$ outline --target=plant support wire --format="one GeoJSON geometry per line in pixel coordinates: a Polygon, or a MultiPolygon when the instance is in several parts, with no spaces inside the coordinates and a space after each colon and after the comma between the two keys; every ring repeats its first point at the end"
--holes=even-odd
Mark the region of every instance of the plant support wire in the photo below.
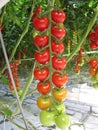
{"type": "Polygon", "coordinates": [[[3,37],[1,31],[0,32],[0,39],[2,48],[4,55],[7,66],[11,80],[12,80],[12,83],[15,93],[18,105],[20,109],[20,111],[22,115],[26,129],[27,130],[29,130],[28,127],[24,114],[22,106],[17,92],[15,83],[13,78],[12,71],[11,71],[9,62],[6,50],[4,43],[3,37]]]}

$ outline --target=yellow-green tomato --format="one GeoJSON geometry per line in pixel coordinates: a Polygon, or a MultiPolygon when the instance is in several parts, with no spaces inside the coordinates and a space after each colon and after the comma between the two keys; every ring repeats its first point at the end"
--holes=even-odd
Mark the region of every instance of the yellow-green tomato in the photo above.
{"type": "Polygon", "coordinates": [[[51,106],[51,110],[57,111],[59,113],[64,113],[66,109],[65,104],[63,103],[56,103],[51,106]]]}
{"type": "Polygon", "coordinates": [[[59,115],[55,118],[55,122],[57,126],[57,127],[63,130],[67,130],[65,129],[68,128],[70,125],[70,119],[69,115],[63,113],[59,115]]]}
{"type": "Polygon", "coordinates": [[[50,111],[44,110],[40,112],[40,116],[38,117],[40,117],[40,121],[43,126],[50,126],[54,124],[55,120],[55,112],[54,111],[50,111]]]}

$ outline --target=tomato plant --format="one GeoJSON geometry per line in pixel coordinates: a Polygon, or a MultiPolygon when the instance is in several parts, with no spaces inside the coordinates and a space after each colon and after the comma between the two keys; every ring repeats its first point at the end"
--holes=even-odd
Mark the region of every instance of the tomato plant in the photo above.
{"type": "Polygon", "coordinates": [[[54,72],[52,76],[52,80],[53,84],[57,87],[61,87],[67,83],[68,79],[68,78],[67,74],[63,74],[61,75],[60,73],[56,72],[54,72]]]}
{"type": "Polygon", "coordinates": [[[67,97],[67,93],[68,93],[66,89],[64,87],[59,89],[55,87],[56,88],[53,88],[52,92],[53,96],[56,101],[60,102],[64,101],[67,97]]]}
{"type": "Polygon", "coordinates": [[[43,31],[47,29],[49,24],[49,22],[48,17],[39,18],[37,15],[33,20],[33,26],[34,26],[36,30],[41,31],[43,31]]]}
{"type": "Polygon", "coordinates": [[[58,10],[60,11],[54,10],[53,9],[51,13],[52,19],[55,23],[60,23],[64,22],[65,18],[66,20],[66,15],[63,10],[58,10]]]}
{"type": "Polygon", "coordinates": [[[52,26],[51,29],[51,34],[56,38],[61,40],[65,37],[66,33],[66,30],[64,29],[59,28],[55,26],[52,26]]]}
{"type": "Polygon", "coordinates": [[[52,46],[52,51],[57,54],[62,54],[64,51],[64,44],[62,42],[58,43],[57,43],[54,41],[53,40],[51,44],[52,46]]]}
{"type": "Polygon", "coordinates": [[[52,64],[53,68],[57,70],[61,70],[65,68],[67,63],[66,59],[67,58],[63,57],[59,59],[55,54],[52,58],[52,64]]]}
{"type": "Polygon", "coordinates": [[[41,94],[45,95],[49,93],[51,88],[50,86],[50,82],[48,81],[44,82],[46,83],[40,82],[37,84],[37,89],[41,94]]]}
{"type": "Polygon", "coordinates": [[[38,80],[43,81],[47,79],[49,75],[49,69],[46,67],[42,69],[35,68],[34,71],[34,77],[38,80]]]}
{"type": "Polygon", "coordinates": [[[52,100],[51,102],[51,97],[47,96],[48,97],[44,96],[46,97],[43,96],[41,96],[37,98],[37,105],[41,110],[45,110],[50,108],[51,104],[52,100]]]}
{"type": "Polygon", "coordinates": [[[40,49],[46,46],[47,44],[48,46],[48,36],[46,35],[43,36],[37,35],[34,37],[34,42],[35,46],[39,47],[40,49]]]}
{"type": "Polygon", "coordinates": [[[49,62],[50,58],[50,53],[48,49],[47,49],[42,52],[36,52],[34,56],[38,63],[39,62],[41,64],[45,64],[49,62]]]}

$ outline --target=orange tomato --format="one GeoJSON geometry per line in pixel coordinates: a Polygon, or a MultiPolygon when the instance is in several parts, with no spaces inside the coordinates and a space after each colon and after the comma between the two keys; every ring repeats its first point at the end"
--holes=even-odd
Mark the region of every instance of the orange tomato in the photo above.
{"type": "Polygon", "coordinates": [[[59,89],[55,87],[54,89],[53,87],[52,94],[53,96],[56,101],[60,102],[64,101],[67,97],[67,95],[68,91],[64,88],[59,88],[59,89]]]}
{"type": "Polygon", "coordinates": [[[95,68],[91,67],[89,70],[90,75],[92,75],[92,76],[96,74],[96,68],[94,67],[95,68]]]}
{"type": "Polygon", "coordinates": [[[50,97],[49,96],[45,97],[47,96],[41,96],[37,98],[37,105],[41,110],[45,110],[49,108],[50,108],[51,104],[51,102],[52,102],[50,97]]]}

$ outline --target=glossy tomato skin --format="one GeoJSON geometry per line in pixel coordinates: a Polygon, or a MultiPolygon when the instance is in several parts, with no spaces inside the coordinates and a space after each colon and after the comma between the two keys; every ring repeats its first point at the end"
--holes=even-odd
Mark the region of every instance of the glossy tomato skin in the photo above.
{"type": "Polygon", "coordinates": [[[51,44],[52,48],[52,51],[57,54],[62,54],[64,51],[64,44],[62,43],[57,43],[54,41],[53,40],[51,44]]]}
{"type": "Polygon", "coordinates": [[[34,42],[35,46],[39,47],[40,49],[48,45],[48,41],[49,39],[47,35],[42,36],[38,35],[37,34],[34,38],[34,42]]]}
{"type": "Polygon", "coordinates": [[[90,75],[94,76],[96,73],[96,68],[95,67],[93,68],[92,66],[89,70],[90,75]]]}
{"type": "Polygon", "coordinates": [[[55,119],[55,122],[58,128],[63,129],[61,130],[66,130],[70,125],[71,124],[71,120],[69,116],[70,115],[68,115],[64,113],[61,113],[63,114],[59,114],[55,119]]]}
{"type": "Polygon", "coordinates": [[[37,98],[37,106],[42,110],[47,110],[49,107],[50,109],[51,103],[52,102],[50,97],[48,97],[50,96],[46,97],[41,96],[37,98]]]}
{"type": "Polygon", "coordinates": [[[52,20],[56,23],[63,23],[66,18],[66,13],[65,15],[64,11],[60,10],[61,11],[52,10],[51,14],[52,18],[52,20]]]}
{"type": "Polygon", "coordinates": [[[42,112],[41,110],[39,117],[40,117],[40,121],[43,126],[50,126],[54,124],[55,120],[55,113],[52,111],[43,110],[42,112]]]}
{"type": "Polygon", "coordinates": [[[52,81],[55,86],[59,88],[63,86],[67,83],[68,79],[68,78],[67,74],[60,75],[58,72],[54,72],[52,76],[52,81]]]}
{"type": "Polygon", "coordinates": [[[90,48],[93,50],[97,48],[97,45],[95,41],[94,41],[90,43],[90,48]]]}
{"type": "Polygon", "coordinates": [[[56,38],[60,40],[62,40],[66,35],[66,31],[67,30],[63,29],[53,26],[52,28],[51,26],[51,34],[56,38]]]}
{"type": "Polygon", "coordinates": [[[89,38],[91,41],[95,41],[96,35],[98,35],[94,32],[92,32],[89,34],[89,38]]]}
{"type": "Polygon", "coordinates": [[[66,89],[64,87],[59,89],[58,90],[55,86],[55,88],[53,88],[52,93],[53,96],[56,101],[60,102],[64,101],[67,97],[67,93],[68,93],[66,89]]]}
{"type": "Polygon", "coordinates": [[[98,60],[96,59],[90,59],[89,63],[90,67],[94,68],[95,67],[98,65],[98,60]]]}
{"type": "Polygon", "coordinates": [[[49,24],[49,19],[47,17],[41,18],[40,18],[36,16],[33,20],[33,26],[34,26],[36,30],[41,31],[43,31],[47,29],[49,24]]]}
{"type": "Polygon", "coordinates": [[[50,53],[48,49],[47,49],[42,52],[36,52],[34,56],[38,63],[43,64],[45,64],[49,62],[50,58],[50,53]]]}
{"type": "Polygon", "coordinates": [[[44,68],[41,70],[37,68],[35,68],[34,72],[34,76],[37,80],[42,81],[46,80],[48,78],[49,74],[49,70],[46,66],[46,68],[44,68]]]}
{"type": "Polygon", "coordinates": [[[57,70],[61,70],[65,68],[67,63],[65,56],[64,58],[63,56],[60,60],[55,54],[52,58],[52,64],[53,68],[57,70]]]}
{"type": "Polygon", "coordinates": [[[48,81],[44,83],[43,82],[39,82],[37,85],[37,89],[41,94],[45,95],[49,93],[51,88],[50,86],[50,82],[48,81]]]}

